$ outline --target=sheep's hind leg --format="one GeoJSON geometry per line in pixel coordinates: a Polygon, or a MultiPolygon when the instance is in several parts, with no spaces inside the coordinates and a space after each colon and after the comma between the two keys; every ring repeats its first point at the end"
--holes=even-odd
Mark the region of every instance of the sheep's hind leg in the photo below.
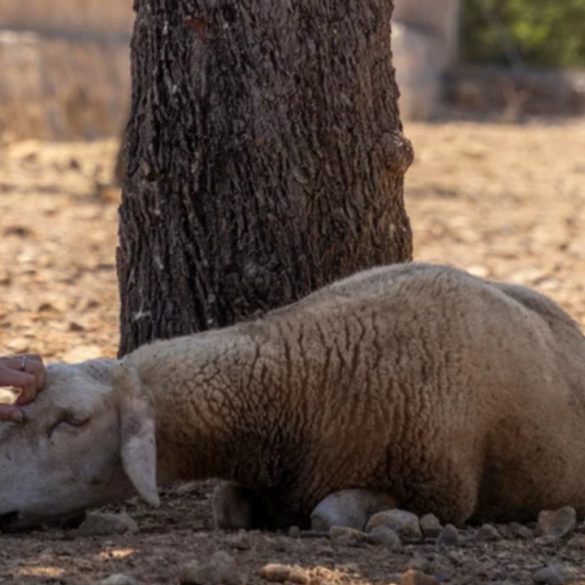
{"type": "Polygon", "coordinates": [[[216,529],[234,530],[243,529],[249,530],[264,527],[266,523],[265,511],[259,497],[254,491],[232,482],[222,482],[215,489],[213,495],[213,510],[214,524],[216,529]]]}
{"type": "Polygon", "coordinates": [[[311,515],[311,529],[317,531],[327,531],[333,526],[349,527],[362,531],[372,515],[380,511],[396,507],[396,502],[393,497],[386,493],[371,490],[359,489],[348,489],[331,494],[322,500],[314,509],[311,515]]]}

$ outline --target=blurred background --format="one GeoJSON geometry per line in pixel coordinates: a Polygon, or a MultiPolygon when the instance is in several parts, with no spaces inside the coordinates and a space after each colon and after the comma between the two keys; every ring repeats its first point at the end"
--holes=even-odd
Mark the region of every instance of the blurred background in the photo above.
{"type": "MultiPolygon", "coordinates": [[[[406,133],[415,145],[416,161],[406,176],[406,203],[414,230],[416,259],[456,264],[478,275],[530,285],[550,295],[585,323],[582,276],[585,272],[585,38],[585,0],[396,0],[392,42],[406,133]]],[[[116,352],[118,307],[115,261],[119,191],[114,175],[115,163],[129,104],[129,47],[133,18],[131,0],[0,0],[0,299],[0,352],[38,351],[49,357],[75,361],[116,352]]]]}
{"type": "MultiPolygon", "coordinates": [[[[427,120],[442,116],[498,116],[513,120],[532,115],[576,115],[585,111],[585,0],[396,0],[393,42],[394,58],[402,96],[402,114],[407,119],[427,120]]],[[[118,134],[126,117],[129,91],[128,50],[133,18],[131,0],[0,0],[0,134],[2,138],[91,139],[118,134]]]]}

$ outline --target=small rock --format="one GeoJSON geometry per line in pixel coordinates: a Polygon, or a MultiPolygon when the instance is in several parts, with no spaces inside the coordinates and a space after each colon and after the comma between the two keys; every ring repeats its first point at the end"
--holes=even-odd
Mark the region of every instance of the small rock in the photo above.
{"type": "Polygon", "coordinates": [[[459,536],[459,530],[454,526],[448,523],[441,531],[438,537],[437,536],[436,544],[440,546],[454,546],[459,544],[460,537],[459,536]]]}
{"type": "Polygon", "coordinates": [[[274,563],[269,564],[265,565],[261,568],[260,573],[261,578],[270,582],[283,582],[287,580],[291,574],[292,570],[290,566],[274,563]]]}
{"type": "Polygon", "coordinates": [[[190,481],[182,484],[176,487],[176,493],[180,495],[192,494],[196,494],[200,493],[201,489],[201,482],[195,481],[190,481]]]}
{"type": "Polygon", "coordinates": [[[435,538],[441,533],[442,526],[439,520],[435,515],[431,514],[427,514],[422,516],[420,520],[420,527],[424,536],[431,538],[435,538]]]}
{"type": "Polygon", "coordinates": [[[373,544],[383,545],[388,547],[392,550],[399,549],[402,545],[400,538],[396,532],[387,526],[377,526],[368,533],[367,537],[369,542],[373,544]]]}
{"type": "Polygon", "coordinates": [[[231,535],[227,536],[225,540],[227,545],[232,548],[240,551],[249,550],[251,547],[250,539],[248,535],[245,531],[239,531],[238,533],[231,535]]]}
{"type": "Polygon", "coordinates": [[[288,531],[288,536],[291,538],[300,538],[301,536],[301,531],[299,527],[297,526],[291,526],[288,531]]]}
{"type": "Polygon", "coordinates": [[[479,541],[485,542],[490,541],[496,541],[501,539],[501,536],[497,528],[490,524],[485,524],[480,527],[475,538],[479,541]]]}
{"type": "Polygon", "coordinates": [[[104,536],[120,534],[128,532],[138,532],[138,525],[127,513],[115,514],[109,513],[89,512],[75,533],[81,536],[104,536]]]}
{"type": "Polygon", "coordinates": [[[575,509],[569,506],[564,507],[553,511],[541,511],[538,517],[537,531],[540,536],[548,537],[561,538],[568,536],[574,531],[577,521],[577,517],[575,509]]]}
{"type": "Polygon", "coordinates": [[[431,563],[427,558],[418,555],[409,560],[405,567],[405,570],[412,570],[427,573],[430,571],[431,563]]]}
{"type": "Polygon", "coordinates": [[[235,560],[227,553],[223,551],[217,551],[207,563],[201,563],[197,561],[193,561],[183,566],[180,571],[179,579],[180,585],[208,585],[211,583],[222,585],[241,585],[243,580],[238,570],[235,560]]]}
{"type": "Polygon", "coordinates": [[[511,533],[514,538],[518,538],[526,540],[534,540],[534,534],[532,530],[526,526],[519,523],[514,522],[510,524],[510,529],[511,533]]]}
{"type": "Polygon", "coordinates": [[[309,581],[309,577],[306,571],[301,567],[297,566],[293,566],[291,569],[288,577],[288,581],[301,585],[306,585],[309,581]]]}
{"type": "Polygon", "coordinates": [[[138,585],[138,582],[133,578],[129,576],[122,574],[114,574],[99,582],[99,585],[138,585]]]}
{"type": "Polygon", "coordinates": [[[532,575],[533,582],[537,584],[550,585],[564,585],[568,579],[564,569],[559,565],[552,565],[552,564],[535,571],[532,575]]]}
{"type": "Polygon", "coordinates": [[[355,545],[364,542],[368,538],[366,534],[358,530],[352,528],[336,526],[332,526],[328,533],[330,538],[338,542],[350,545],[355,545]]]}
{"type": "Polygon", "coordinates": [[[423,572],[415,570],[409,570],[401,575],[400,585],[439,585],[438,580],[434,576],[428,575],[423,572]]]}
{"type": "Polygon", "coordinates": [[[407,511],[397,509],[393,509],[377,513],[372,516],[368,522],[366,528],[366,532],[370,532],[378,526],[385,526],[393,530],[403,539],[418,539],[422,538],[422,534],[418,518],[415,514],[407,511]]]}

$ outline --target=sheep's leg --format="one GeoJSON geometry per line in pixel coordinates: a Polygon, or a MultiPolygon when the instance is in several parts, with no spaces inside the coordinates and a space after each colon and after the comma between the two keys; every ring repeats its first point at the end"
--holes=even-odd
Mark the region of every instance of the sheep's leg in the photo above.
{"type": "Polygon", "coordinates": [[[333,493],[322,500],[314,509],[311,515],[311,530],[325,531],[334,526],[350,527],[362,531],[372,515],[380,511],[396,507],[396,502],[393,497],[386,493],[362,489],[349,489],[333,493]]]}
{"type": "Polygon", "coordinates": [[[215,489],[213,495],[213,510],[214,522],[216,529],[225,529],[230,530],[263,528],[266,522],[265,517],[265,512],[259,497],[254,491],[232,482],[222,482],[215,489]]]}

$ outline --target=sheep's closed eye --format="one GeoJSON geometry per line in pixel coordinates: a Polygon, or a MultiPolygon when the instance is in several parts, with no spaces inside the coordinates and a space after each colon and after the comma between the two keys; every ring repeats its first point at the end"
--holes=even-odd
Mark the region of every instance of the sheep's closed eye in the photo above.
{"type": "Polygon", "coordinates": [[[73,430],[81,428],[87,425],[89,421],[89,417],[82,417],[67,413],[55,422],[49,430],[49,437],[51,437],[54,432],[58,430],[73,430]]]}

